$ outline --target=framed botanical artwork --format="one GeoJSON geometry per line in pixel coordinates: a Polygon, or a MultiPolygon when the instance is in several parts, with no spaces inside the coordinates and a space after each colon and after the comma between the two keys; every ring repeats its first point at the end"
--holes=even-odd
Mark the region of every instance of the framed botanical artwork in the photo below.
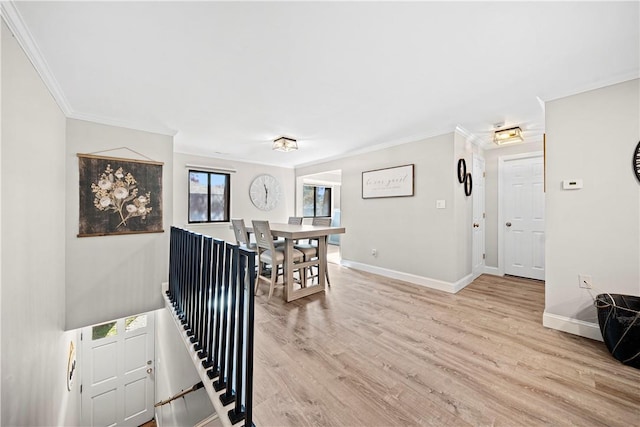
{"type": "Polygon", "coordinates": [[[414,188],[414,165],[410,164],[401,166],[362,172],[362,199],[372,198],[397,197],[413,196],[414,188]]]}
{"type": "Polygon", "coordinates": [[[78,154],[79,168],[79,228],[78,237],[101,236],[107,235],[163,232],[162,201],[162,169],[163,163],[159,162],[82,154],[78,154]]]}

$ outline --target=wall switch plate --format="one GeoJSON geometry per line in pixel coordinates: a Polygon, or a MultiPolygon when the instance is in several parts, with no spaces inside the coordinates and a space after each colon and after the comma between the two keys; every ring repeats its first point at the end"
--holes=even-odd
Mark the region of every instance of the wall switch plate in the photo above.
{"type": "Polygon", "coordinates": [[[582,288],[591,289],[592,287],[592,277],[589,275],[579,274],[579,287],[582,288]]]}
{"type": "Polygon", "coordinates": [[[583,180],[581,179],[567,179],[569,180],[564,180],[562,181],[563,189],[566,190],[582,189],[583,187],[583,180]]]}
{"type": "Polygon", "coordinates": [[[439,209],[445,209],[446,207],[446,201],[444,200],[437,200],[436,203],[436,208],[439,209]]]}

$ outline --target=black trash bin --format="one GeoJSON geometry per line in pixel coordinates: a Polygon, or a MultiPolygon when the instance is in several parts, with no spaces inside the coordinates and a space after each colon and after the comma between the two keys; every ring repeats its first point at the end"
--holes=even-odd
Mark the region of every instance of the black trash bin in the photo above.
{"type": "Polygon", "coordinates": [[[605,293],[597,295],[595,302],[597,308],[599,325],[605,343],[612,356],[624,364],[640,369],[640,297],[627,295],[605,293]]]}

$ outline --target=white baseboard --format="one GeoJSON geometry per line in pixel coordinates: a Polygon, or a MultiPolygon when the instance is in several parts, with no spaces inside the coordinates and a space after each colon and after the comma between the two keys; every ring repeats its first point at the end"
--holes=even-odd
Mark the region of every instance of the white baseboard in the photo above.
{"type": "Polygon", "coordinates": [[[456,293],[472,282],[473,276],[470,274],[459,280],[453,283],[416,275],[366,264],[348,260],[342,259],[340,265],[347,267],[375,274],[393,279],[399,280],[426,287],[451,293],[456,293]]]}
{"type": "Polygon", "coordinates": [[[484,270],[483,273],[486,274],[497,276],[502,276],[504,275],[500,274],[498,267],[484,266],[484,270]]]}
{"type": "Polygon", "coordinates": [[[599,341],[603,341],[600,329],[598,324],[549,313],[545,311],[543,315],[543,326],[580,336],[599,341]]]}

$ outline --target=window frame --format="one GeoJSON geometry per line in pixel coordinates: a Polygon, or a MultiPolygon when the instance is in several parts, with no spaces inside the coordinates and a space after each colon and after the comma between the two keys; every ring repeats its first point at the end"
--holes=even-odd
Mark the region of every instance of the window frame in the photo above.
{"type": "Polygon", "coordinates": [[[208,224],[229,223],[230,221],[231,213],[231,174],[227,172],[195,169],[188,169],[187,180],[187,200],[188,198],[187,221],[188,224],[208,224]],[[191,220],[191,182],[190,177],[192,173],[205,174],[207,175],[207,209],[206,220],[191,220]],[[222,220],[211,220],[211,199],[212,195],[211,190],[211,175],[221,175],[226,177],[225,194],[224,196],[225,202],[224,216],[222,220]]]}
{"type": "Polygon", "coordinates": [[[333,186],[322,185],[310,184],[303,184],[303,195],[304,193],[304,187],[313,187],[313,216],[308,215],[304,215],[304,197],[303,200],[303,218],[328,218],[332,217],[333,192],[333,186]],[[328,215],[316,215],[317,209],[317,189],[320,187],[324,188],[326,192],[328,190],[330,195],[329,198],[329,204],[328,215]]]}

